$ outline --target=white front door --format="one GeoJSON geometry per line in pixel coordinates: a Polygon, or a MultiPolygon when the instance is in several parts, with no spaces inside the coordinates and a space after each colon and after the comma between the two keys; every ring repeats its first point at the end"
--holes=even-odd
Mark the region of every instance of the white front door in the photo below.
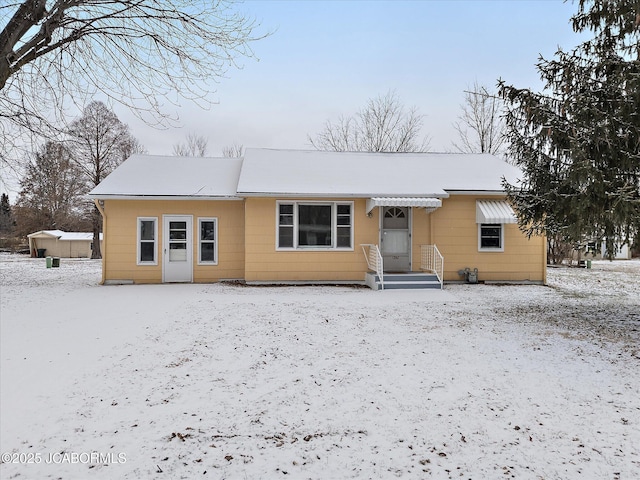
{"type": "Polygon", "coordinates": [[[411,270],[410,257],[411,248],[410,229],[410,208],[406,207],[384,207],[382,211],[381,252],[383,258],[384,270],[387,272],[408,272],[411,270]]]}
{"type": "Polygon", "coordinates": [[[163,216],[163,282],[191,282],[193,279],[193,249],[192,234],[193,220],[192,216],[181,215],[163,216]]]}

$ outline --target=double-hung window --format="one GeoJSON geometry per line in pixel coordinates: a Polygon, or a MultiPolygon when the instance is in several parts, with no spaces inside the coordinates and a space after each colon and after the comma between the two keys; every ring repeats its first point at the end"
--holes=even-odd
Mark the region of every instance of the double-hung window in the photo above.
{"type": "Polygon", "coordinates": [[[216,265],[218,261],[217,248],[217,218],[198,218],[198,264],[216,265]]]}
{"type": "Polygon", "coordinates": [[[479,251],[495,251],[499,252],[504,251],[504,231],[503,224],[478,224],[479,234],[478,233],[479,241],[479,251]]]}
{"type": "Polygon", "coordinates": [[[353,229],[353,202],[277,202],[278,213],[277,244],[277,249],[352,249],[353,229]]]}
{"type": "Polygon", "coordinates": [[[137,265],[157,265],[157,251],[158,229],[158,221],[157,217],[139,217],[137,220],[137,265]]]}

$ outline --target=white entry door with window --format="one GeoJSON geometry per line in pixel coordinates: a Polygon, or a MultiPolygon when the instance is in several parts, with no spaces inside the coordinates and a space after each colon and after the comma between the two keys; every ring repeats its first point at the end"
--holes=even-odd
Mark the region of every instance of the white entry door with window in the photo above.
{"type": "Polygon", "coordinates": [[[383,207],[382,212],[381,249],[384,266],[384,270],[388,272],[407,272],[411,270],[410,254],[411,250],[410,227],[410,209],[407,207],[383,207]]]}
{"type": "Polygon", "coordinates": [[[182,215],[177,215],[173,216],[163,216],[163,282],[169,283],[176,282],[191,282],[193,279],[193,243],[192,239],[193,221],[192,216],[182,215]]]}

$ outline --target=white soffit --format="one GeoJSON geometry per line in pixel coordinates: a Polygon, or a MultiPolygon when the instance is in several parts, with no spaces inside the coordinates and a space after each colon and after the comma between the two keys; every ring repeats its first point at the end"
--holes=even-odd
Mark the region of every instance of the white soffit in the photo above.
{"type": "Polygon", "coordinates": [[[503,224],[513,224],[517,223],[517,218],[511,206],[505,200],[477,200],[476,205],[476,223],[503,224]]]}
{"type": "Polygon", "coordinates": [[[407,207],[415,207],[433,209],[441,207],[442,203],[441,199],[428,197],[373,197],[368,199],[367,200],[367,214],[371,212],[376,207],[386,206],[407,207]]]}

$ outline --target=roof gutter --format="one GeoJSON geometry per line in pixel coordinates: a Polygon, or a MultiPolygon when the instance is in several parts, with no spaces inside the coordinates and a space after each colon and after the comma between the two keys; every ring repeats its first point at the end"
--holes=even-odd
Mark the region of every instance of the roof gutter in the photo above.
{"type": "Polygon", "coordinates": [[[395,193],[360,193],[328,192],[318,193],[300,192],[296,193],[288,192],[237,192],[244,198],[266,197],[289,198],[361,198],[384,197],[411,198],[421,197],[438,198],[449,198],[448,192],[430,193],[405,193],[401,194],[395,193]]]}
{"type": "Polygon", "coordinates": [[[506,192],[503,190],[447,190],[448,193],[452,195],[490,195],[505,196],[506,192]]]}
{"type": "Polygon", "coordinates": [[[244,199],[243,197],[235,196],[208,196],[172,195],[119,195],[89,194],[88,197],[93,200],[170,200],[183,200],[187,201],[202,200],[219,200],[240,201],[244,199]]]}

